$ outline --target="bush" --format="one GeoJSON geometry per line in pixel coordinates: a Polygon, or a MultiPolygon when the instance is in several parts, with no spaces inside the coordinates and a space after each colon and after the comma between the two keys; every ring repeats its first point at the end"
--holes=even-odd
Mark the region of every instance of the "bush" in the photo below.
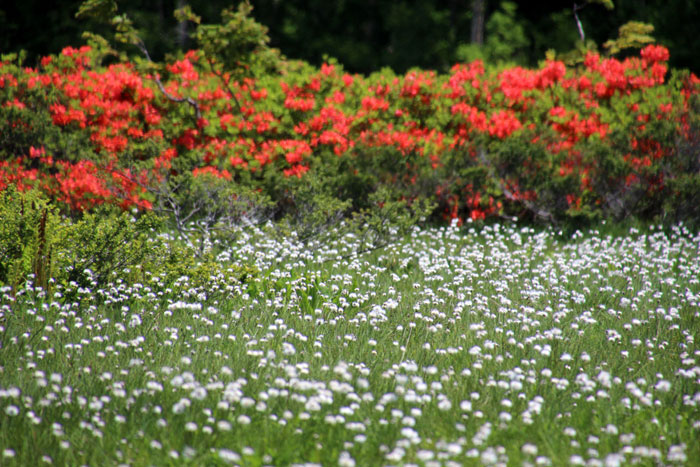
{"type": "Polygon", "coordinates": [[[165,225],[163,220],[151,212],[141,214],[137,217],[130,213],[112,207],[81,214],[77,220],[62,216],[48,198],[36,190],[21,192],[10,185],[0,196],[0,255],[4,259],[0,264],[0,283],[18,290],[29,280],[33,286],[39,286],[49,292],[60,286],[60,290],[76,292],[80,288],[90,290],[113,283],[143,283],[154,276],[170,285],[183,276],[190,278],[190,285],[203,286],[213,277],[220,277],[228,283],[242,280],[255,274],[254,269],[218,261],[211,250],[204,253],[177,239],[166,240],[161,234],[165,225]]]}
{"type": "Polygon", "coordinates": [[[162,254],[162,246],[152,239],[158,231],[161,221],[150,212],[135,218],[130,212],[116,212],[112,209],[103,209],[97,211],[83,214],[82,218],[69,225],[62,243],[59,258],[65,272],[59,281],[68,283],[73,282],[82,287],[91,288],[121,279],[130,283],[144,279],[144,269],[162,254]]]}
{"type": "Polygon", "coordinates": [[[10,186],[0,193],[0,263],[0,283],[11,286],[15,289],[23,284],[31,273],[34,285],[47,289],[51,277],[62,269],[56,264],[58,252],[65,232],[56,208],[50,205],[48,198],[35,190],[24,193],[18,191],[15,186],[10,186]]]}
{"type": "Polygon", "coordinates": [[[151,239],[161,223],[152,213],[147,213],[136,218],[113,207],[81,214],[79,219],[74,221],[60,214],[49,198],[35,190],[22,192],[12,185],[0,194],[0,255],[4,258],[0,265],[0,283],[18,289],[29,277],[34,285],[50,291],[55,283],[64,284],[72,283],[80,287],[91,287],[119,279],[132,281],[143,277],[140,268],[154,261],[162,252],[163,247],[151,239]]]}

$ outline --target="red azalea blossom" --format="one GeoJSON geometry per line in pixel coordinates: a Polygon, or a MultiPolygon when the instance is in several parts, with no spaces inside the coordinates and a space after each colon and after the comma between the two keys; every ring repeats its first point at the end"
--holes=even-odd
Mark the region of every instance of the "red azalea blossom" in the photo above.
{"type": "MultiPolygon", "coordinates": [[[[195,101],[202,117],[194,118],[195,108],[186,102],[175,103],[163,95],[149,76],[141,77],[130,64],[98,65],[90,48],[65,48],[57,58],[43,58],[39,68],[21,68],[0,62],[0,109],[8,113],[7,131],[33,133],[31,115],[44,115],[49,125],[60,127],[60,135],[80,137],[94,161],[76,161],[51,139],[31,141],[12,160],[0,162],[0,189],[12,182],[24,188],[36,186],[52,194],[74,209],[86,209],[104,202],[148,208],[141,185],[170,176],[178,156],[191,159],[195,176],[207,174],[226,179],[246,173],[252,183],[265,180],[272,170],[289,177],[300,177],[331,155],[348,159],[341,164],[361,172],[374,154],[396,154],[401,162],[380,176],[413,189],[431,184],[430,177],[442,174],[456,160],[464,168],[484,168],[479,148],[497,149],[517,134],[546,153],[547,161],[526,158],[522,166],[523,178],[507,182],[510,195],[486,196],[498,192],[490,175],[477,190],[474,186],[446,186],[439,196],[448,219],[480,219],[497,214],[503,205],[536,200],[539,193],[526,183],[529,174],[544,170],[548,175],[565,177],[577,184],[566,199],[569,209],[580,209],[606,175],[582,148],[593,141],[618,152],[626,167],[640,173],[633,177],[626,173],[610,183],[644,183],[658,192],[669,177],[660,177],[661,165],[675,156],[675,146],[654,136],[659,120],[672,119],[679,131],[667,139],[692,138],[689,99],[700,91],[700,81],[694,74],[686,78],[676,94],[663,85],[668,75],[668,49],[650,44],[636,56],[621,60],[588,53],[580,69],[549,60],[537,71],[520,67],[487,70],[482,61],[456,65],[445,75],[414,70],[402,76],[379,74],[369,77],[345,74],[337,65],[325,64],[313,72],[290,72],[261,88],[257,79],[236,80],[226,73],[222,76],[226,86],[204,66],[198,67],[202,54],[194,50],[169,65],[163,83],[171,98],[195,101]],[[623,119],[629,127],[629,140],[612,141],[611,134],[619,134],[623,119]],[[49,101],[38,104],[35,95],[51,96],[49,101]],[[127,167],[147,167],[132,176],[127,167]],[[629,118],[621,119],[620,110],[630,112],[629,118]]],[[[457,184],[467,183],[455,174],[450,174],[457,184]]]]}
{"type": "Polygon", "coordinates": [[[659,62],[665,62],[669,60],[670,55],[668,49],[660,45],[651,44],[645,47],[640,51],[640,55],[645,64],[651,64],[659,62]]]}
{"type": "Polygon", "coordinates": [[[212,175],[217,178],[221,178],[229,180],[231,179],[231,174],[226,170],[219,170],[218,168],[211,166],[207,166],[199,168],[194,168],[192,171],[192,175],[196,177],[204,175],[212,175]]]}

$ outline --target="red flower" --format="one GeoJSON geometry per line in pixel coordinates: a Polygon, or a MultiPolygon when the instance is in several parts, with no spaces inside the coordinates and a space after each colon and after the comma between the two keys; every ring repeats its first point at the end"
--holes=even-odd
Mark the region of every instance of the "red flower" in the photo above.
{"type": "Polygon", "coordinates": [[[496,113],[491,117],[488,129],[489,135],[502,139],[508,136],[522,127],[522,123],[517,119],[512,111],[503,111],[503,110],[496,113]]]}
{"type": "Polygon", "coordinates": [[[226,170],[219,170],[218,168],[211,166],[204,166],[206,167],[197,168],[193,169],[192,174],[195,177],[206,175],[212,175],[217,178],[223,178],[227,180],[231,180],[231,174],[226,170]]]}
{"type": "Polygon", "coordinates": [[[386,100],[379,98],[369,96],[362,99],[362,108],[367,111],[371,111],[376,110],[385,111],[389,109],[389,104],[386,100]]]}
{"type": "Polygon", "coordinates": [[[641,50],[640,55],[645,65],[668,61],[670,56],[668,49],[660,45],[653,45],[653,44],[645,47],[641,50]]]}
{"type": "Polygon", "coordinates": [[[321,73],[325,76],[330,76],[334,71],[335,67],[331,64],[323,63],[321,66],[321,73]]]}
{"type": "Polygon", "coordinates": [[[566,73],[566,68],[564,63],[560,61],[547,61],[545,66],[539,73],[537,81],[537,88],[542,89],[549,87],[558,82],[563,78],[566,73]]]}
{"type": "Polygon", "coordinates": [[[283,172],[286,177],[296,176],[297,178],[301,178],[303,174],[305,174],[309,169],[308,167],[301,165],[295,165],[295,166],[289,169],[285,169],[283,172]]]}

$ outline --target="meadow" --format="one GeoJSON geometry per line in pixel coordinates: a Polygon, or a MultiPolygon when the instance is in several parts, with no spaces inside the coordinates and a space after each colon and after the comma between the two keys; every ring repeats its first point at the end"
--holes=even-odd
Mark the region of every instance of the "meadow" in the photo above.
{"type": "Polygon", "coordinates": [[[30,282],[18,289],[0,288],[0,465],[7,465],[427,465],[691,465],[700,459],[700,279],[700,235],[681,225],[594,230],[569,234],[507,223],[417,228],[399,242],[366,254],[356,255],[358,238],[348,235],[333,242],[296,242],[293,236],[280,242],[261,230],[241,231],[232,245],[216,245],[220,264],[255,265],[257,272],[238,282],[214,275],[203,285],[194,285],[186,275],[169,284],[145,271],[143,282],[55,286],[50,294],[30,282]]]}

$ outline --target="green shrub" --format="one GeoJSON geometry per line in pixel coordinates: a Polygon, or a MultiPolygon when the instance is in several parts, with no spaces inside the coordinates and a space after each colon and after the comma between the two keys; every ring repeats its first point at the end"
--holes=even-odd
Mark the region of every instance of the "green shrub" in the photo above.
{"type": "Polygon", "coordinates": [[[4,191],[0,193],[0,260],[0,283],[11,286],[15,289],[24,284],[29,274],[34,274],[33,283],[46,289],[49,284],[49,280],[59,269],[56,263],[57,253],[60,248],[62,238],[65,234],[65,228],[55,207],[51,206],[47,197],[36,190],[21,192],[12,184],[4,191]]]}
{"type": "Polygon", "coordinates": [[[92,287],[121,279],[131,282],[143,279],[143,269],[162,253],[162,245],[151,239],[162,224],[161,220],[152,213],[145,213],[137,218],[128,212],[105,208],[89,213],[84,213],[82,218],[68,226],[62,243],[59,259],[64,271],[59,277],[64,282],[73,282],[83,287],[92,287]]]}
{"type": "MultiPolygon", "coordinates": [[[[258,275],[257,269],[251,266],[235,264],[227,261],[219,260],[211,251],[198,256],[192,248],[180,241],[169,241],[160,252],[157,258],[153,258],[147,269],[150,276],[155,277],[163,286],[174,287],[179,283],[186,284],[187,289],[208,286],[211,291],[215,288],[210,286],[215,282],[225,286],[246,281],[258,275]]],[[[223,290],[223,287],[216,290],[223,290]]]]}

